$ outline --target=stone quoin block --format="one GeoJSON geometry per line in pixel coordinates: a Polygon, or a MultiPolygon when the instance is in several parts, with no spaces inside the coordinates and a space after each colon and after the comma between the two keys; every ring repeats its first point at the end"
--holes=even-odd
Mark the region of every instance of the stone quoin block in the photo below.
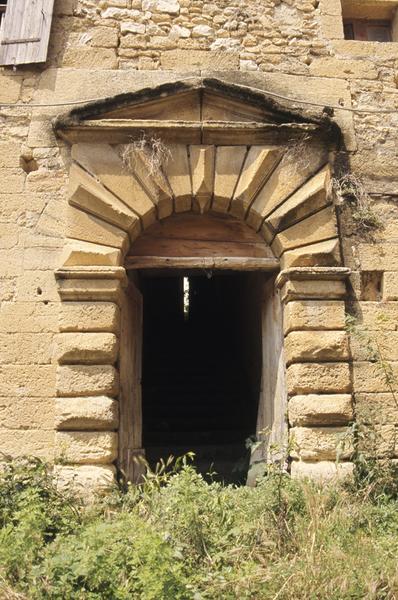
{"type": "Polygon", "coordinates": [[[118,441],[118,437],[116,433],[107,431],[103,432],[69,431],[60,431],[55,434],[55,454],[57,458],[72,464],[111,464],[117,457],[118,441]]]}
{"type": "Polygon", "coordinates": [[[342,460],[350,458],[353,452],[353,442],[352,437],[348,428],[340,427],[293,427],[290,431],[290,438],[293,448],[291,453],[292,457],[310,461],[332,460],[336,460],[337,457],[342,460]]]}
{"type": "Polygon", "coordinates": [[[314,462],[309,462],[294,460],[291,464],[291,477],[298,479],[309,479],[322,483],[329,482],[333,482],[338,480],[345,479],[352,476],[354,467],[353,463],[349,462],[324,461],[314,462]]]}
{"type": "Polygon", "coordinates": [[[346,287],[344,281],[328,280],[318,280],[314,278],[313,280],[289,280],[282,288],[282,301],[287,302],[294,300],[317,299],[332,300],[345,298],[346,292],[346,287]]]}
{"type": "Polygon", "coordinates": [[[345,309],[344,302],[338,301],[302,300],[304,301],[293,301],[285,304],[283,317],[285,334],[297,330],[341,330],[345,329],[345,309]]]}
{"type": "Polygon", "coordinates": [[[347,425],[353,418],[353,408],[351,395],[347,394],[309,394],[307,395],[295,396],[290,399],[288,405],[288,412],[289,422],[291,426],[310,426],[347,425]]]}
{"type": "Polygon", "coordinates": [[[289,366],[287,370],[287,384],[289,396],[316,393],[348,393],[351,389],[351,383],[349,365],[345,363],[334,362],[330,363],[296,363],[289,366]]]}
{"type": "Polygon", "coordinates": [[[105,396],[98,396],[94,397],[60,398],[55,399],[55,425],[58,430],[113,430],[117,428],[118,424],[118,415],[119,407],[117,401],[105,396]]]}
{"type": "Polygon", "coordinates": [[[66,365],[57,367],[57,395],[61,397],[108,395],[112,397],[117,395],[119,387],[119,379],[117,370],[113,366],[107,365],[66,365]]]}
{"type": "Polygon", "coordinates": [[[288,334],[285,339],[285,359],[288,364],[294,362],[341,361],[348,360],[349,356],[348,339],[344,331],[326,331],[295,331],[288,334]]]}
{"type": "Polygon", "coordinates": [[[92,464],[88,465],[75,465],[71,466],[63,465],[55,465],[54,470],[54,476],[57,487],[61,490],[66,489],[74,491],[79,494],[83,495],[85,499],[98,492],[103,492],[111,489],[115,483],[116,477],[116,468],[112,465],[97,465],[92,464]]]}
{"type": "Polygon", "coordinates": [[[59,324],[60,331],[67,332],[107,332],[118,333],[120,325],[120,310],[117,304],[109,302],[65,302],[60,305],[59,324]]]}
{"type": "Polygon", "coordinates": [[[90,364],[112,364],[116,361],[118,353],[118,340],[115,334],[111,333],[80,333],[75,332],[71,333],[62,333],[56,336],[56,356],[60,364],[92,363],[90,364]]]}

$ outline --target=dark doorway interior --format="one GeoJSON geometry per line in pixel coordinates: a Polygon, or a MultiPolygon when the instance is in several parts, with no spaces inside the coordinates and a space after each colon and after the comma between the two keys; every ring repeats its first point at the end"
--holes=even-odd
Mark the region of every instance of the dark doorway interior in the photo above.
{"type": "Polygon", "coordinates": [[[247,474],[249,455],[246,445],[247,438],[255,434],[261,375],[262,352],[261,327],[261,294],[263,275],[252,273],[235,273],[215,272],[211,274],[168,274],[142,277],[144,303],[143,352],[143,444],[147,459],[152,466],[161,458],[166,458],[170,455],[179,456],[189,451],[195,451],[195,465],[204,476],[211,471],[217,473],[216,478],[228,483],[244,483],[247,474]]]}

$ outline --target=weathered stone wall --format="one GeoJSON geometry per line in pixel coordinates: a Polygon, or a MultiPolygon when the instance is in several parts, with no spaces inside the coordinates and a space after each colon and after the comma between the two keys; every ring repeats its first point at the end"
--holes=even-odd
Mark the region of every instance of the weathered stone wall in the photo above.
{"type": "MultiPolygon", "coordinates": [[[[0,198],[1,257],[0,278],[0,451],[15,455],[29,453],[52,458],[54,446],[55,374],[58,355],[54,348],[59,335],[60,300],[53,271],[60,266],[65,237],[67,203],[66,194],[70,161],[69,148],[53,134],[51,119],[68,110],[67,106],[32,108],[29,104],[50,104],[105,97],[163,82],[210,74],[231,81],[282,94],[294,99],[371,111],[362,113],[335,110],[335,118],[343,132],[345,145],[336,162],[350,167],[372,199],[369,211],[383,224],[368,235],[345,201],[340,208],[341,241],[345,265],[352,269],[350,307],[354,309],[377,340],[384,359],[391,361],[393,371],[398,371],[398,357],[395,340],[398,309],[398,256],[397,205],[398,189],[397,114],[373,111],[398,109],[397,43],[383,44],[343,40],[340,0],[263,0],[261,8],[256,0],[241,0],[205,2],[201,0],[56,0],[47,64],[39,66],[0,70],[0,102],[11,106],[0,106],[0,198]]],[[[336,323],[332,346],[341,349],[344,371],[335,385],[333,403],[325,394],[317,423],[307,416],[317,399],[292,387],[291,425],[295,427],[302,457],[334,459],[334,443],[325,429],[322,414],[338,414],[342,424],[351,416],[346,399],[347,381],[353,381],[357,406],[376,405],[380,427],[393,442],[398,413],[379,368],[371,364],[363,346],[353,341],[350,350],[339,344],[338,331],[343,329],[341,300],[325,306],[336,323]]],[[[288,303],[289,316],[297,311],[298,334],[288,333],[288,354],[300,350],[289,366],[290,380],[327,379],[327,361],[321,374],[306,359],[307,353],[317,352],[313,336],[301,332],[324,328],[321,313],[309,310],[305,302],[288,303]]],[[[113,457],[112,439],[103,441],[113,457]]],[[[112,411],[112,406],[96,406],[97,411],[112,411]]]]}

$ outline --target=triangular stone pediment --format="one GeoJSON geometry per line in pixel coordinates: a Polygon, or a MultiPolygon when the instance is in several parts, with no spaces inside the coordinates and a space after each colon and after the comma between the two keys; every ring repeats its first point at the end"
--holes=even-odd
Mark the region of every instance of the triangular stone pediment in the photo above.
{"type": "Polygon", "coordinates": [[[186,143],[221,143],[225,144],[260,143],[283,143],[298,136],[327,134],[330,140],[335,137],[337,127],[325,114],[313,115],[295,106],[290,108],[287,102],[283,105],[264,91],[215,79],[191,78],[187,80],[171,82],[108,98],[79,107],[56,119],[55,126],[57,133],[72,143],[79,141],[106,141],[110,143],[124,143],[139,136],[144,131],[168,141],[186,143]]]}

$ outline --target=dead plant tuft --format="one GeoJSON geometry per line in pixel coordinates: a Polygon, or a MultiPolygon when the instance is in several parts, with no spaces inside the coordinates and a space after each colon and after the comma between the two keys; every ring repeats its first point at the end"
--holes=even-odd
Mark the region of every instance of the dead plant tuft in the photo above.
{"type": "Polygon", "coordinates": [[[382,223],[372,206],[372,199],[368,193],[361,179],[357,176],[351,173],[347,173],[338,179],[333,179],[333,187],[337,200],[337,205],[341,205],[345,204],[349,206],[351,210],[352,218],[358,226],[358,231],[366,234],[377,229],[382,228],[382,223]]]}
{"type": "Polygon", "coordinates": [[[120,155],[124,165],[130,171],[134,172],[137,168],[137,164],[140,159],[144,163],[149,174],[153,175],[161,170],[167,163],[171,156],[171,152],[161,139],[154,136],[148,137],[145,133],[140,138],[120,147],[120,155]]]}

